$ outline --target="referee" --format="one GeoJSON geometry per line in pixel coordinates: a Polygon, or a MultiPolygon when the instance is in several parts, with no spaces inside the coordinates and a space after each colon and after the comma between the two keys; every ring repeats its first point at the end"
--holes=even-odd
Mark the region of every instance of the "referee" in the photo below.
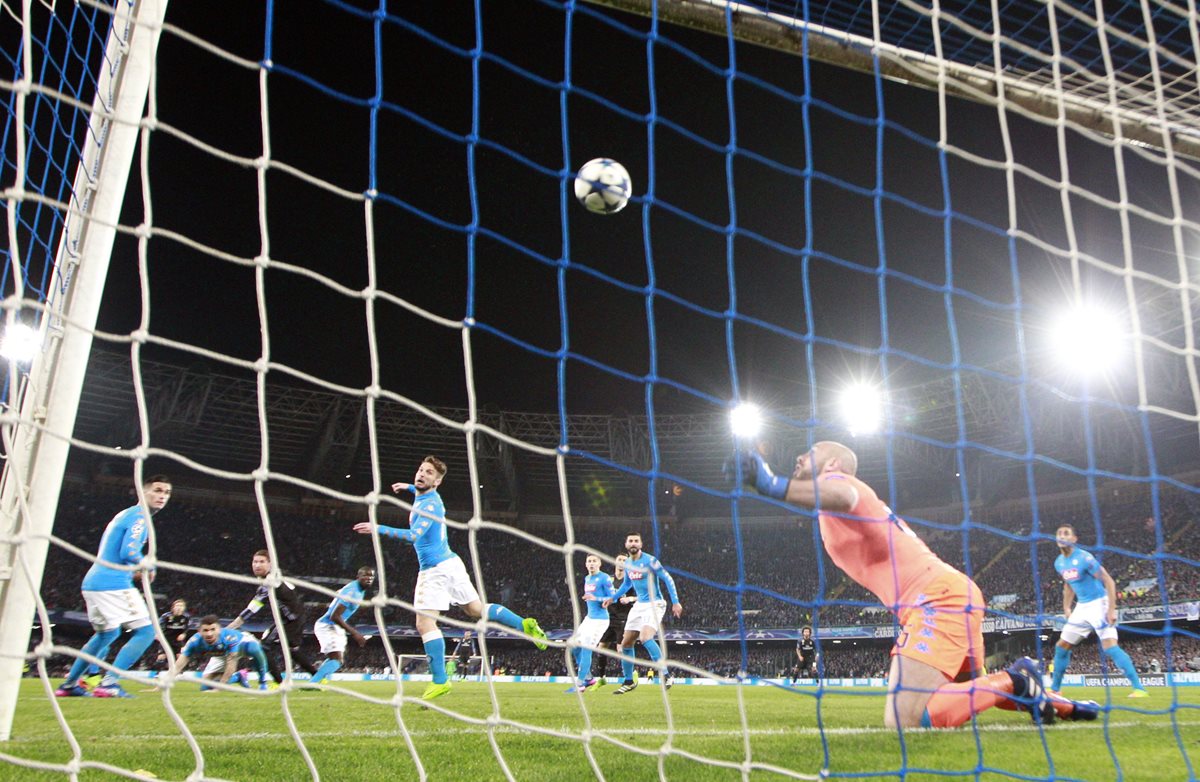
{"type": "MultiPolygon", "coordinates": [[[[602,648],[616,649],[623,637],[627,619],[636,596],[628,595],[611,603],[608,608],[610,619],[609,627],[601,637],[598,645],[602,648]]],[[[594,673],[598,680],[598,686],[603,686],[607,684],[606,673],[611,658],[607,655],[600,654],[593,657],[594,662],[598,659],[598,670],[594,673]]],[[[623,564],[627,558],[627,554],[621,553],[615,557],[614,585],[618,585],[624,580],[624,571],[623,564]]],[[[620,661],[616,660],[615,664],[620,665],[620,661]]]]}
{"type": "MultiPolygon", "coordinates": [[[[273,635],[270,628],[263,633],[262,641],[270,672],[276,682],[283,682],[282,666],[276,660],[276,653],[282,662],[282,638],[286,637],[292,660],[302,669],[311,674],[316,674],[316,667],[301,649],[306,612],[298,590],[285,579],[275,591],[280,615],[283,621],[282,634],[276,625],[273,635]]],[[[269,604],[271,589],[264,583],[258,589],[247,607],[228,625],[226,629],[237,629],[248,619],[269,604]]],[[[269,552],[265,550],[258,550],[252,558],[252,571],[257,578],[266,578],[270,574],[272,565],[269,552]]]]}

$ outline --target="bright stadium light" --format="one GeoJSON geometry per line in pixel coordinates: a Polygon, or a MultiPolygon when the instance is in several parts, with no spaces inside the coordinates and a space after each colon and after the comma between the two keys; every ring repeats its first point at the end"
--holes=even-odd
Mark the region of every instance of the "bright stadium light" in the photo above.
{"type": "Polygon", "coordinates": [[[1124,335],[1120,318],[1115,312],[1105,312],[1094,306],[1081,306],[1074,308],[1062,315],[1056,323],[1052,335],[1055,356],[1059,362],[1077,374],[1085,376],[1099,374],[1112,367],[1123,351],[1124,335]]]}
{"type": "Polygon", "coordinates": [[[879,389],[864,383],[858,383],[845,388],[840,397],[840,412],[845,425],[852,435],[870,434],[879,430],[883,421],[883,396],[879,389]]]}
{"type": "Polygon", "coordinates": [[[7,328],[0,342],[0,357],[19,363],[29,363],[34,358],[41,348],[40,333],[25,323],[14,322],[7,328]]]}
{"type": "Polygon", "coordinates": [[[758,435],[762,426],[762,416],[760,408],[753,403],[741,402],[730,412],[730,421],[732,431],[736,439],[752,439],[758,435]]]}

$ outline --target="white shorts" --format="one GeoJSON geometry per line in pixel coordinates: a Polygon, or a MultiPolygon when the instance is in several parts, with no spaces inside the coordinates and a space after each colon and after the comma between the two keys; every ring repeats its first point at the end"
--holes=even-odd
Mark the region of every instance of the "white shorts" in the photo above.
{"type": "Polygon", "coordinates": [[[420,570],[417,579],[413,604],[416,609],[442,611],[446,611],[453,605],[466,605],[480,599],[461,558],[455,556],[430,568],[420,570]]]}
{"type": "Polygon", "coordinates": [[[666,610],[666,602],[662,600],[644,602],[640,600],[634,603],[627,618],[624,629],[625,633],[634,632],[640,633],[645,626],[651,626],[657,633],[666,610]]]}
{"type": "Polygon", "coordinates": [[[601,638],[608,628],[610,623],[608,619],[598,618],[585,618],[580,624],[574,635],[574,640],[578,645],[588,647],[597,647],[601,638]]]}
{"type": "Polygon", "coordinates": [[[1107,596],[1084,603],[1076,603],[1061,633],[1061,639],[1073,645],[1087,638],[1094,630],[1100,640],[1117,639],[1117,626],[1108,624],[1107,617],[1109,605],[1107,596]]]}
{"type": "Polygon", "coordinates": [[[206,678],[215,673],[218,674],[222,673],[225,667],[227,659],[225,655],[215,655],[210,656],[202,672],[202,677],[206,678]]]}
{"type": "Polygon", "coordinates": [[[151,624],[148,608],[142,595],[137,589],[129,588],[120,590],[96,591],[83,591],[89,621],[98,632],[119,628],[132,630],[151,624]]]}
{"type": "Polygon", "coordinates": [[[320,650],[322,654],[339,653],[345,651],[347,644],[347,633],[341,626],[326,622],[317,621],[314,625],[314,633],[320,644],[320,650]]]}

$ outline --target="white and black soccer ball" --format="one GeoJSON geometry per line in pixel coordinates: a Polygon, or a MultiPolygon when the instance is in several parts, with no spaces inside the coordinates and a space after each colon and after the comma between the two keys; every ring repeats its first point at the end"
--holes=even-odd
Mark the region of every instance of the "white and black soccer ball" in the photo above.
{"type": "Polygon", "coordinates": [[[606,158],[598,158],[589,161],[580,168],[575,178],[574,187],[576,197],[588,210],[600,214],[613,214],[626,207],[632,192],[632,184],[628,172],[619,162],[606,158]]]}

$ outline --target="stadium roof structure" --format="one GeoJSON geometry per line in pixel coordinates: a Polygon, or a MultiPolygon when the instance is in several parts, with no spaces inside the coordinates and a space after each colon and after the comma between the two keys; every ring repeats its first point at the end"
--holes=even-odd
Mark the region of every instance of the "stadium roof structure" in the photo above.
{"type": "MultiPolygon", "coordinates": [[[[1195,425],[1171,416],[1145,416],[1124,405],[1079,403],[1052,387],[993,371],[956,373],[944,379],[891,392],[889,418],[882,435],[852,439],[830,419],[813,416],[807,408],[772,411],[762,438],[775,448],[775,464],[782,470],[815,439],[843,438],[860,452],[863,478],[902,493],[909,503],[941,504],[966,494],[988,501],[1027,490],[1026,466],[1034,466],[1041,480],[1057,475],[1067,481],[1088,475],[1147,475],[1147,432],[1161,467],[1175,473],[1195,465],[1195,425]]],[[[646,415],[569,414],[564,431],[558,414],[485,409],[479,413],[475,443],[482,508],[491,511],[528,511],[560,507],[556,458],[512,444],[516,441],[551,451],[565,443],[565,476],[575,512],[645,515],[654,496],[673,504],[679,496],[692,513],[712,513],[728,485],[722,469],[735,447],[726,410],[655,416],[652,430],[646,415]],[[659,480],[648,483],[657,451],[659,480]]],[[[171,451],[180,465],[191,462],[228,477],[247,480],[263,461],[258,384],[253,373],[198,365],[186,365],[140,360],[151,447],[171,451]]],[[[284,482],[331,496],[366,494],[372,486],[372,447],[366,394],[352,395],[302,385],[285,371],[267,371],[261,416],[266,420],[267,468],[284,482]]],[[[448,501],[459,508],[469,503],[465,408],[432,408],[427,413],[393,393],[376,398],[374,427],[381,486],[408,479],[425,454],[439,454],[453,468],[446,485],[448,501]]],[[[94,473],[129,461],[128,452],[142,441],[130,356],[106,350],[93,350],[74,435],[95,447],[76,450],[71,470],[94,473]]]]}
{"type": "Polygon", "coordinates": [[[1109,135],[1200,159],[1200,79],[1195,50],[1195,24],[1186,4],[1129,2],[1087,3],[1076,0],[945,0],[935,3],[906,0],[878,4],[857,0],[589,0],[597,4],[645,15],[657,12],[659,19],[723,35],[729,31],[740,40],[798,53],[804,51],[812,58],[934,89],[942,85],[949,94],[991,102],[1001,93],[1013,108],[1054,120],[1063,117],[1075,125],[1109,135]]]}

